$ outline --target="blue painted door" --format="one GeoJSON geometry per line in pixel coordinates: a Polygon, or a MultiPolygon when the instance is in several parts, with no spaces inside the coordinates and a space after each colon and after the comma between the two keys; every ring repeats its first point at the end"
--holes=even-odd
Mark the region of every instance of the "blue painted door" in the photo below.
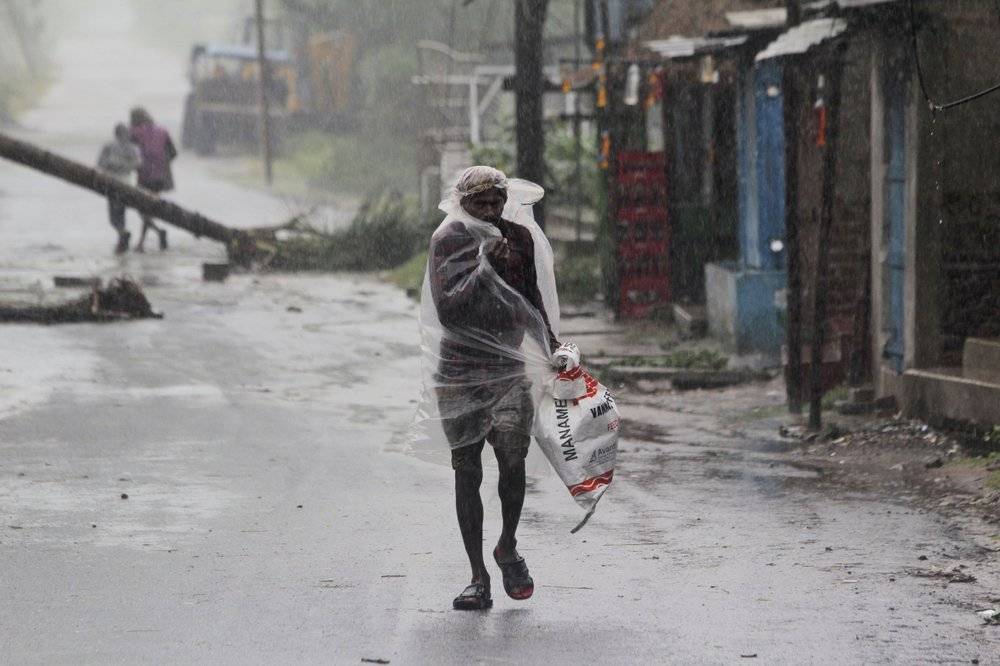
{"type": "Polygon", "coordinates": [[[782,65],[776,60],[772,59],[757,64],[755,70],[754,98],[756,109],[756,179],[758,219],[751,249],[750,267],[766,270],[778,270],[783,268],[782,256],[771,251],[771,241],[785,238],[785,139],[784,135],[782,81],[783,76],[782,65]]]}
{"type": "Polygon", "coordinates": [[[885,184],[885,229],[886,251],[884,267],[888,314],[886,321],[887,340],[882,354],[898,373],[904,370],[904,292],[905,258],[906,146],[905,136],[906,112],[906,83],[897,73],[889,71],[890,80],[886,90],[886,104],[885,115],[887,162],[885,184]]]}

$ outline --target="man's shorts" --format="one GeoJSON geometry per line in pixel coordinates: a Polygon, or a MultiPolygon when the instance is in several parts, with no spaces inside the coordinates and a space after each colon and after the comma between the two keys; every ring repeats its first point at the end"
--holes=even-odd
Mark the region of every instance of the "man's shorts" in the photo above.
{"type": "Polygon", "coordinates": [[[466,456],[479,456],[482,449],[484,437],[497,451],[526,454],[529,445],[534,416],[534,410],[529,383],[523,379],[497,386],[463,387],[438,387],[437,392],[443,428],[449,443],[466,442],[460,446],[452,449],[453,468],[460,466],[466,456]]]}

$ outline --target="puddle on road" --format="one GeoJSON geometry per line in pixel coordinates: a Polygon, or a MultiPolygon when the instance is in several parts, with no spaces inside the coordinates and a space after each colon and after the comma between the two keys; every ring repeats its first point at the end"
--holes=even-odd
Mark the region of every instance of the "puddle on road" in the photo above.
{"type": "Polygon", "coordinates": [[[764,495],[771,496],[782,493],[804,482],[814,482],[822,476],[818,469],[768,454],[783,454],[788,448],[785,442],[749,439],[729,431],[707,433],[684,428],[684,434],[692,438],[682,443],[676,440],[677,435],[664,427],[639,421],[627,421],[623,429],[622,448],[623,455],[619,458],[619,475],[648,490],[667,484],[697,483],[707,481],[731,483],[751,483],[764,495]]]}

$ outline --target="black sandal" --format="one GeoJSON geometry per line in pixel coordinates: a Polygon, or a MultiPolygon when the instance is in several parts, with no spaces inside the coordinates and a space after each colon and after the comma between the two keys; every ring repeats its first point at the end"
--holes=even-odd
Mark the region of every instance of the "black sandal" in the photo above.
{"type": "Polygon", "coordinates": [[[487,585],[480,582],[469,584],[462,593],[453,600],[453,608],[456,610],[483,610],[491,608],[493,604],[490,591],[487,585]]]}
{"type": "Polygon", "coordinates": [[[494,550],[494,558],[502,573],[504,589],[509,597],[516,600],[527,600],[533,595],[534,585],[524,558],[519,556],[516,560],[502,562],[499,558],[498,551],[494,550]]]}

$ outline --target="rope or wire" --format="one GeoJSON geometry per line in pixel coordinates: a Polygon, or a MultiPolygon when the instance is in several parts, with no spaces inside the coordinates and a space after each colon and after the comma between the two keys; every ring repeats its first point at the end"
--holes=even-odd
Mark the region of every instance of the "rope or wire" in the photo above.
{"type": "Polygon", "coordinates": [[[1000,83],[978,92],[959,99],[944,103],[935,102],[928,92],[921,61],[916,26],[916,15],[914,5],[914,0],[909,0],[909,23],[912,45],[918,78],[922,94],[933,112],[947,110],[979,99],[1000,90],[1000,83]]]}

